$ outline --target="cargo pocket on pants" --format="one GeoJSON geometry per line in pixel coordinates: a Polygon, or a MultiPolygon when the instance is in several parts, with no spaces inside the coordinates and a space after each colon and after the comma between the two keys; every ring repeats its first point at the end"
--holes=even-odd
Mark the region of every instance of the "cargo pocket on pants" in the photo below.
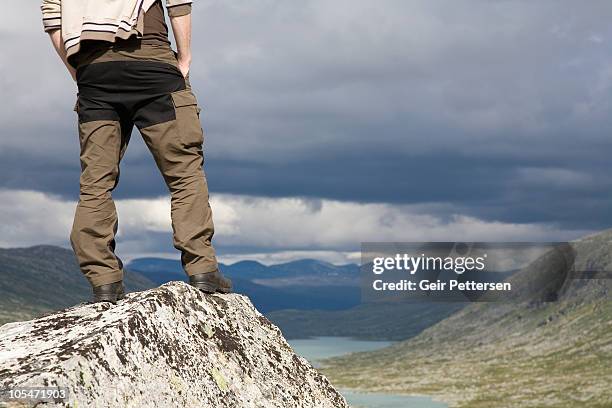
{"type": "Polygon", "coordinates": [[[179,137],[182,143],[187,146],[198,146],[203,144],[204,140],[204,133],[200,121],[200,108],[197,103],[196,97],[190,89],[186,89],[180,91],[172,92],[171,96],[175,110],[177,126],[179,137]]]}

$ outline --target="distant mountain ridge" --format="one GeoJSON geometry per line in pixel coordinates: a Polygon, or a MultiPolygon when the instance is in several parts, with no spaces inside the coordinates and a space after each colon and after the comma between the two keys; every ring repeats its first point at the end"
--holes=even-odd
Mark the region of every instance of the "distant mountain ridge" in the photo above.
{"type": "MultiPolygon", "coordinates": [[[[254,261],[243,261],[230,265],[219,265],[224,273],[233,279],[236,292],[246,294],[262,312],[286,309],[309,310],[341,310],[356,306],[360,301],[360,291],[358,286],[359,270],[357,265],[336,266],[332,264],[312,259],[305,259],[276,265],[267,266],[254,261]]],[[[69,249],[50,245],[39,245],[26,248],[0,248],[0,324],[10,321],[27,319],[42,313],[67,307],[91,299],[91,288],[79,269],[73,251],[69,249]]],[[[128,263],[124,266],[126,291],[141,291],[172,281],[187,281],[186,276],[179,261],[157,258],[139,258],[128,263]]]]}
{"type": "MultiPolygon", "coordinates": [[[[220,263],[219,267],[226,276],[233,278],[251,280],[270,281],[270,286],[279,286],[271,280],[286,280],[290,286],[292,279],[306,278],[311,281],[310,285],[317,286],[339,285],[354,286],[359,286],[360,270],[357,264],[336,265],[315,259],[302,259],[289,262],[267,266],[256,261],[248,260],[240,261],[229,265],[220,263]]],[[[174,260],[151,257],[135,258],[127,264],[128,268],[135,270],[155,279],[164,279],[171,275],[185,276],[179,260],[174,260]]]]}
{"type": "MultiPolygon", "coordinates": [[[[223,274],[232,279],[235,292],[246,294],[261,312],[265,313],[286,309],[309,310],[341,310],[350,308],[359,304],[361,293],[359,286],[359,266],[354,264],[337,266],[330,263],[312,259],[304,259],[285,263],[267,266],[255,261],[247,260],[228,265],[220,263],[219,267],[223,274]]],[[[148,257],[135,259],[126,264],[129,269],[137,271],[158,284],[163,284],[173,280],[187,280],[179,260],[174,260],[148,257]]]]}

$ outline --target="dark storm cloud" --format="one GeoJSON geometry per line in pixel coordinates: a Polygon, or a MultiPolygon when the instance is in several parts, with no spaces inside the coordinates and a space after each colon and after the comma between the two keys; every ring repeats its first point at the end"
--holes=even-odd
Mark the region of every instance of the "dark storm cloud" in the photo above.
{"type": "MultiPolygon", "coordinates": [[[[317,0],[303,2],[271,1],[199,1],[194,6],[194,61],[191,79],[204,111],[206,165],[211,191],[275,197],[295,196],[403,204],[431,204],[432,211],[450,211],[489,220],[556,223],[571,228],[599,228],[612,224],[610,204],[612,198],[610,117],[612,82],[612,3],[601,1],[498,1],[317,0]]],[[[1,89],[11,100],[0,115],[3,125],[0,135],[0,187],[41,190],[75,200],[78,190],[78,156],[73,111],[75,88],[64,74],[40,28],[38,8],[14,3],[7,7],[26,16],[30,32],[16,25],[2,28],[1,89]]],[[[167,191],[139,135],[135,133],[122,168],[117,198],[154,197],[167,191]]]]}

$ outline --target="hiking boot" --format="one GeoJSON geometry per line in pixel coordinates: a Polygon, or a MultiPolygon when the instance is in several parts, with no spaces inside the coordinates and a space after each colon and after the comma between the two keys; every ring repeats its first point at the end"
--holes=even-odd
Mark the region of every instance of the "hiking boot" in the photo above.
{"type": "Polygon", "coordinates": [[[203,273],[189,276],[189,284],[208,294],[217,293],[232,293],[232,283],[230,279],[224,277],[218,269],[215,272],[203,273]]]}
{"type": "Polygon", "coordinates": [[[93,298],[92,303],[105,302],[110,302],[114,304],[125,297],[125,292],[124,288],[123,281],[116,282],[99,286],[93,287],[93,298]]]}

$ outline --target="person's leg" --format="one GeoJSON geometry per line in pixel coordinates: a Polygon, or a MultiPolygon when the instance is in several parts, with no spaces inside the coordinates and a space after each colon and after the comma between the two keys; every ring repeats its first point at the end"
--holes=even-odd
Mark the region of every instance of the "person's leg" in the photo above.
{"type": "Polygon", "coordinates": [[[79,200],[76,210],[70,236],[70,240],[81,270],[92,286],[96,287],[123,280],[123,263],[115,253],[115,236],[118,226],[117,212],[111,194],[119,180],[119,164],[127,147],[133,125],[121,121],[119,115],[112,106],[101,101],[79,96],[77,107],[79,118],[80,161],[81,167],[79,200]]]}
{"type": "Polygon", "coordinates": [[[135,113],[134,120],[151,152],[171,194],[171,213],[174,247],[181,251],[181,259],[183,267],[188,276],[218,271],[218,265],[214,248],[211,242],[214,234],[214,227],[206,177],[203,168],[203,148],[204,134],[199,117],[199,109],[195,96],[189,87],[168,93],[148,102],[135,113]]]}

